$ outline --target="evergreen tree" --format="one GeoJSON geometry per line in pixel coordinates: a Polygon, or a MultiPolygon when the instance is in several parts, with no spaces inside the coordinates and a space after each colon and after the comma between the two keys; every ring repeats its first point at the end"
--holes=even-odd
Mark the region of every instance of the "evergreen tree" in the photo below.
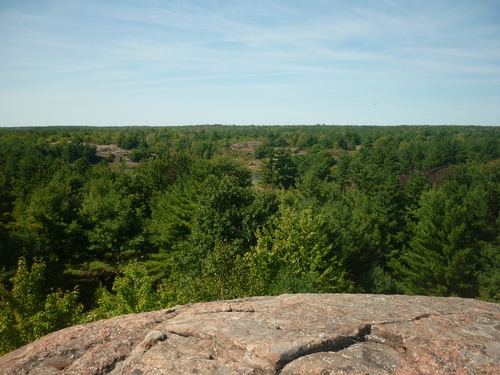
{"type": "Polygon", "coordinates": [[[498,236],[495,221],[498,217],[498,212],[493,212],[498,206],[498,199],[489,192],[487,177],[476,167],[462,167],[457,169],[453,177],[442,185],[423,194],[419,208],[416,214],[418,222],[414,230],[410,246],[404,250],[400,260],[394,263],[396,268],[402,277],[402,285],[405,292],[412,294],[427,294],[445,296],[473,297],[478,295],[478,284],[477,275],[481,268],[480,259],[483,246],[498,236]]]}
{"type": "Polygon", "coordinates": [[[263,182],[272,185],[270,186],[280,187],[284,189],[287,189],[295,185],[295,181],[297,174],[297,168],[289,150],[282,148],[278,148],[270,155],[269,160],[265,162],[263,173],[263,182]]]}

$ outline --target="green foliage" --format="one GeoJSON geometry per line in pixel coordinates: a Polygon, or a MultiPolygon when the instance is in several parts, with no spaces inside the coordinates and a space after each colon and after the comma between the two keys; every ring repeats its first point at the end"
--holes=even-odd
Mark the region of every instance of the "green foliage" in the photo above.
{"type": "Polygon", "coordinates": [[[352,190],[343,194],[341,198],[330,202],[321,209],[328,220],[325,230],[340,260],[360,287],[366,290],[371,290],[369,273],[375,265],[384,266],[386,259],[391,257],[398,246],[396,208],[386,192],[381,192],[374,196],[369,196],[358,190],[352,190]]]}
{"type": "MultiPolygon", "coordinates": [[[[338,260],[323,230],[326,220],[322,214],[314,214],[310,208],[300,211],[288,206],[282,205],[279,214],[273,221],[272,229],[265,229],[258,232],[258,241],[256,246],[244,256],[249,266],[253,294],[268,294],[273,290],[283,290],[273,285],[303,285],[307,291],[313,290],[319,292],[338,292],[353,291],[354,287],[342,265],[338,260]]],[[[287,292],[298,292],[301,290],[290,290],[287,292]]]]}
{"type": "Polygon", "coordinates": [[[213,158],[210,160],[199,160],[192,166],[191,171],[192,177],[197,181],[202,182],[209,178],[214,178],[233,177],[237,182],[238,186],[243,187],[247,187],[251,186],[251,180],[252,176],[248,168],[238,161],[226,155],[222,155],[213,158]]]}
{"type": "Polygon", "coordinates": [[[264,163],[263,178],[263,182],[273,186],[288,189],[294,185],[297,173],[297,168],[289,150],[282,148],[278,148],[270,155],[268,160],[264,163]]]}
{"type": "Polygon", "coordinates": [[[478,274],[479,290],[479,294],[482,299],[494,302],[500,302],[500,247],[497,242],[496,244],[486,244],[481,251],[481,259],[482,271],[478,274]]]}
{"type": "Polygon", "coordinates": [[[298,275],[289,268],[280,268],[277,273],[275,278],[269,288],[267,292],[268,295],[277,295],[295,293],[317,293],[318,291],[315,284],[314,276],[308,275],[304,276],[302,275],[298,275]]]}
{"type": "Polygon", "coordinates": [[[208,125],[177,127],[74,127],[0,128],[0,280],[4,282],[23,271],[27,280],[38,280],[28,292],[20,294],[22,279],[14,277],[15,289],[2,288],[2,329],[6,351],[68,322],[66,318],[79,297],[92,312],[86,320],[184,303],[262,294],[351,291],[467,296],[499,302],[500,168],[500,128],[465,126],[234,126],[208,125]],[[113,143],[131,150],[132,163],[115,163],[96,146],[113,143]],[[47,273],[41,288],[40,264],[35,262],[31,271],[16,264],[20,257],[43,257],[47,273]],[[56,291],[71,289],[79,284],[83,293],[56,291]]]}
{"type": "Polygon", "coordinates": [[[168,190],[154,199],[152,206],[151,221],[148,228],[151,234],[151,239],[153,243],[161,249],[170,249],[175,243],[184,239],[190,234],[193,223],[194,215],[199,205],[197,201],[198,191],[202,186],[190,180],[180,180],[168,190]]]}
{"type": "Polygon", "coordinates": [[[235,254],[242,254],[254,241],[254,230],[265,219],[259,212],[263,207],[252,206],[256,196],[250,187],[240,187],[240,180],[233,176],[225,176],[221,178],[209,177],[203,184],[203,191],[199,194],[197,208],[193,213],[193,223],[191,231],[185,242],[176,245],[175,264],[177,271],[194,280],[201,275],[204,261],[214,250],[218,244],[239,242],[239,250],[235,254]]]}
{"type": "Polygon", "coordinates": [[[266,143],[261,143],[256,147],[254,151],[254,155],[256,159],[263,159],[269,157],[273,154],[273,147],[270,146],[266,143]]]}
{"type": "Polygon", "coordinates": [[[133,148],[130,153],[129,155],[129,159],[134,162],[138,162],[147,157],[149,154],[147,151],[147,150],[141,148],[139,149],[133,148]]]}
{"type": "Polygon", "coordinates": [[[78,323],[82,317],[83,306],[78,303],[78,290],[63,293],[60,289],[45,296],[43,292],[45,264],[36,260],[29,269],[25,260],[21,258],[18,263],[18,268],[16,274],[12,279],[12,290],[8,290],[5,285],[0,285],[0,355],[4,354],[41,337],[46,334],[78,323]]]}
{"type": "MultiPolygon", "coordinates": [[[[403,288],[407,293],[418,294],[428,293],[432,295],[472,297],[477,295],[478,287],[477,273],[481,271],[481,255],[483,247],[499,236],[498,227],[495,221],[498,219],[498,196],[490,190],[494,185],[489,184],[486,176],[475,166],[456,169],[453,178],[439,187],[423,194],[420,207],[416,213],[418,221],[408,248],[401,256],[400,263],[396,266],[403,276],[403,288]]],[[[493,255],[491,260],[495,261],[493,255]]]]}
{"type": "Polygon", "coordinates": [[[161,298],[155,289],[153,279],[149,277],[144,266],[138,263],[132,263],[127,265],[123,268],[121,276],[116,277],[112,289],[112,293],[108,292],[104,287],[99,290],[97,302],[98,308],[91,313],[91,319],[102,318],[106,318],[126,314],[151,311],[162,308],[161,302],[161,298]]]}
{"type": "Polygon", "coordinates": [[[140,188],[144,191],[144,195],[148,198],[152,198],[164,192],[178,180],[188,175],[192,162],[192,160],[184,153],[180,153],[172,154],[168,153],[157,157],[152,157],[142,160],[138,167],[137,172],[140,188]]]}
{"type": "Polygon", "coordinates": [[[83,189],[82,205],[79,214],[86,235],[90,244],[89,249],[92,253],[88,255],[93,258],[103,259],[103,257],[112,257],[111,251],[117,251],[119,256],[127,246],[132,246],[142,230],[142,220],[144,208],[141,201],[137,199],[133,192],[126,189],[132,186],[131,178],[124,171],[120,171],[116,174],[103,165],[94,171],[94,175],[85,185],[83,189]]]}
{"type": "Polygon", "coordinates": [[[377,294],[397,294],[399,291],[399,285],[396,279],[390,275],[390,273],[385,270],[379,265],[375,265],[370,273],[370,277],[372,285],[371,292],[377,294]]]}
{"type": "Polygon", "coordinates": [[[189,301],[207,301],[229,299],[236,298],[247,294],[247,283],[241,282],[243,274],[238,271],[242,270],[241,257],[242,247],[239,241],[234,242],[217,242],[212,250],[207,254],[206,258],[202,260],[200,273],[187,283],[176,300],[177,303],[185,303],[189,301]]]}
{"type": "Polygon", "coordinates": [[[250,205],[254,198],[252,191],[248,188],[239,186],[237,179],[230,176],[225,176],[220,179],[213,177],[209,177],[204,183],[206,189],[199,201],[200,205],[196,213],[196,229],[202,232],[203,235],[214,239],[231,240],[241,238],[245,231],[244,208],[250,205]]]}
{"type": "Polygon", "coordinates": [[[78,195],[76,195],[72,186],[72,182],[68,176],[71,172],[62,170],[51,179],[47,185],[36,188],[29,197],[22,201],[17,201],[12,215],[15,220],[10,226],[19,246],[25,249],[22,255],[30,258],[35,257],[43,257],[48,261],[65,261],[71,257],[70,251],[83,250],[81,245],[86,245],[82,241],[80,229],[77,220],[77,210],[80,204],[78,195]]]}

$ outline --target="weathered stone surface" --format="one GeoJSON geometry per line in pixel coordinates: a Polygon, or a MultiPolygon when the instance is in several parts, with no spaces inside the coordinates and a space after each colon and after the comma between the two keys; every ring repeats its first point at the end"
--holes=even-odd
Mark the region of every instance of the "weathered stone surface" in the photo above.
{"type": "Polygon", "coordinates": [[[53,333],[0,358],[0,372],[6,374],[125,374],[130,375],[153,374],[408,374],[500,374],[500,305],[468,299],[397,296],[335,294],[302,294],[273,297],[262,297],[180,306],[167,310],[119,317],[70,328],[53,333]]]}

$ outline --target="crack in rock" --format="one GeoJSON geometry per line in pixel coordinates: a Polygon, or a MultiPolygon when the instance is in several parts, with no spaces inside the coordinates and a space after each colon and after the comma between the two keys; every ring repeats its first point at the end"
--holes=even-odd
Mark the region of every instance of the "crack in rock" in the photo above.
{"type": "Polygon", "coordinates": [[[248,308],[244,309],[232,309],[231,312],[240,313],[254,313],[255,311],[255,310],[251,308],[248,308]]]}
{"type": "MultiPolygon", "coordinates": [[[[371,330],[370,335],[365,335],[365,341],[372,342],[377,344],[386,345],[404,354],[407,354],[409,350],[404,344],[404,340],[402,336],[394,333],[383,331],[375,332],[379,330],[371,330]]],[[[418,315],[411,319],[402,320],[394,321],[389,321],[378,323],[374,323],[373,327],[405,323],[409,323],[418,321],[422,319],[426,319],[432,317],[448,316],[453,315],[452,313],[444,314],[436,314],[424,313],[418,315]]]]}
{"type": "Polygon", "coordinates": [[[450,316],[455,314],[451,313],[444,313],[438,314],[422,313],[424,314],[420,314],[415,317],[411,319],[399,320],[389,321],[377,323],[373,323],[373,325],[388,325],[392,324],[409,323],[421,320],[422,319],[433,317],[450,316]]]}
{"type": "Polygon", "coordinates": [[[184,333],[176,332],[172,330],[169,331],[169,332],[174,335],[176,335],[184,338],[197,337],[193,334],[189,333],[184,333]]]}
{"type": "MultiPolygon", "coordinates": [[[[405,346],[403,337],[401,335],[386,331],[380,331],[376,329],[372,329],[369,335],[365,335],[365,341],[371,342],[382,345],[386,345],[404,354],[408,354],[409,351],[407,347],[405,346]]],[[[418,315],[411,319],[402,320],[396,321],[390,321],[378,323],[374,323],[373,326],[375,328],[382,326],[396,324],[416,322],[422,319],[426,319],[434,316],[436,317],[453,315],[452,313],[446,314],[436,314],[424,313],[418,315]]]]}
{"type": "Polygon", "coordinates": [[[220,308],[209,309],[200,311],[195,311],[194,314],[197,315],[207,314],[226,313],[254,313],[256,309],[250,308],[234,308],[230,305],[227,305],[226,307],[220,308]]]}
{"type": "MultiPolygon", "coordinates": [[[[168,315],[167,319],[171,319],[175,317],[181,313],[175,308],[170,308],[172,309],[167,309],[163,310],[163,314],[168,315]]],[[[155,323],[160,323],[164,321],[166,319],[157,319],[156,318],[155,323]]]]}
{"type": "Polygon", "coordinates": [[[151,349],[153,346],[159,342],[165,341],[167,338],[167,334],[163,332],[156,330],[154,330],[149,332],[141,343],[137,346],[135,350],[138,351],[142,351],[142,352],[138,357],[138,359],[141,359],[147,351],[151,349]]]}
{"type": "MultiPolygon", "coordinates": [[[[355,336],[342,336],[328,339],[317,344],[303,346],[295,348],[293,352],[279,359],[276,366],[276,374],[280,374],[282,369],[290,363],[300,358],[313,354],[324,352],[339,352],[348,348],[361,342],[371,342],[382,345],[386,345],[402,353],[409,352],[403,342],[403,338],[399,335],[392,334],[385,331],[381,337],[373,332],[372,324],[367,324],[359,327],[358,332],[355,336]]],[[[374,323],[373,326],[381,326],[400,323],[413,322],[428,318],[432,316],[444,316],[453,314],[435,314],[426,313],[418,315],[412,319],[374,323]]]]}
{"type": "Polygon", "coordinates": [[[119,356],[114,358],[113,361],[103,368],[102,369],[98,374],[106,375],[111,373],[117,368],[118,364],[126,360],[127,356],[128,355],[121,355],[119,356]]]}
{"type": "Polygon", "coordinates": [[[132,360],[140,361],[145,354],[155,345],[159,342],[166,341],[167,337],[166,333],[154,330],[149,332],[141,343],[136,347],[135,352],[131,359],[132,360]]]}
{"type": "Polygon", "coordinates": [[[154,345],[167,339],[167,334],[163,332],[156,330],[151,330],[146,336],[132,351],[129,355],[121,356],[115,359],[112,366],[108,367],[107,374],[113,373],[116,368],[117,372],[121,366],[126,363],[130,363],[140,361],[143,357],[154,345]]]}
{"type": "Polygon", "coordinates": [[[388,346],[404,354],[408,352],[408,348],[404,344],[403,336],[388,332],[380,332],[377,334],[372,331],[372,333],[366,336],[365,341],[388,346]]]}
{"type": "Polygon", "coordinates": [[[318,343],[312,343],[295,348],[292,352],[288,352],[279,359],[276,364],[276,374],[280,374],[282,369],[291,362],[303,357],[313,354],[323,352],[338,352],[356,344],[365,341],[367,336],[371,334],[372,328],[370,324],[359,326],[356,336],[340,336],[327,339],[318,343]]]}
{"type": "MultiPolygon", "coordinates": [[[[338,352],[346,349],[361,342],[372,342],[382,345],[386,345],[403,353],[407,353],[407,348],[405,347],[401,336],[384,332],[373,333],[372,324],[364,324],[359,327],[356,335],[346,336],[339,336],[326,338],[318,342],[309,343],[293,348],[282,354],[275,364],[275,373],[280,374],[283,368],[292,362],[300,358],[313,354],[324,352],[338,352]]],[[[137,347],[141,352],[132,356],[140,359],[156,342],[167,340],[167,334],[159,331],[154,330],[148,333],[144,340],[137,347]]],[[[425,313],[418,315],[411,319],[373,323],[373,326],[381,326],[416,321],[434,316],[451,315],[451,314],[434,314],[425,313]]],[[[256,312],[252,309],[234,309],[229,305],[224,308],[195,312],[195,314],[208,314],[224,312],[246,312],[251,313],[256,312]]],[[[187,338],[198,337],[192,333],[173,330],[168,330],[169,334],[187,338]]],[[[116,362],[117,363],[124,360],[120,357],[116,362]]],[[[244,351],[246,348],[235,345],[244,351]]],[[[212,355],[210,359],[215,359],[212,355]]],[[[283,329],[278,326],[277,329],[283,329]]]]}

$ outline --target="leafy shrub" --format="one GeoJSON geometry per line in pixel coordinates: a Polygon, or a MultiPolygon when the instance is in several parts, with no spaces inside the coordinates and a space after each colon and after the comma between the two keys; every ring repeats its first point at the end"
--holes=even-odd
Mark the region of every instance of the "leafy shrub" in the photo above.
{"type": "Polygon", "coordinates": [[[49,333],[78,323],[82,317],[83,307],[78,301],[78,290],[64,292],[57,290],[44,297],[43,291],[45,264],[39,260],[35,260],[30,271],[24,258],[18,260],[18,268],[16,274],[11,280],[13,285],[12,290],[8,290],[4,285],[0,284],[0,355],[4,354],[41,337],[49,333]]]}
{"type": "Polygon", "coordinates": [[[116,278],[112,288],[113,293],[108,292],[105,288],[98,289],[98,296],[97,301],[98,307],[89,314],[87,320],[94,320],[102,318],[107,318],[124,314],[135,313],[150,311],[161,308],[161,298],[154,288],[154,282],[152,278],[148,276],[144,266],[137,263],[131,263],[123,268],[123,275],[116,278]]]}

